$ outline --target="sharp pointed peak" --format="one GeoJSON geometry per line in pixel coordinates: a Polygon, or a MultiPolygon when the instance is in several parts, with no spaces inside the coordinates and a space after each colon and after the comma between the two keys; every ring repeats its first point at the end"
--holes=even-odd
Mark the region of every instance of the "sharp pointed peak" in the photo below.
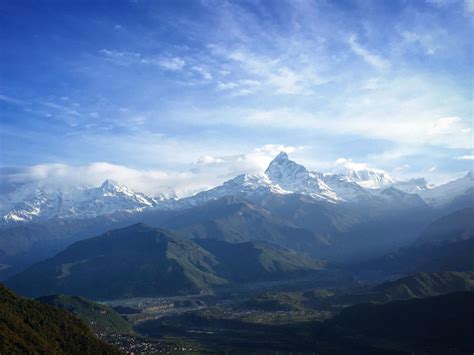
{"type": "Polygon", "coordinates": [[[289,160],[289,156],[288,155],[285,151],[282,151],[272,160],[275,161],[289,160]]]}
{"type": "Polygon", "coordinates": [[[298,173],[303,174],[309,174],[308,170],[304,166],[297,163],[289,158],[286,152],[282,151],[275,157],[269,165],[265,172],[265,173],[273,182],[278,181],[284,176],[293,176],[298,173]]]}
{"type": "Polygon", "coordinates": [[[101,187],[103,188],[110,187],[115,187],[119,186],[119,183],[116,181],[112,179],[107,179],[102,183],[101,187]]]}
{"type": "Polygon", "coordinates": [[[284,164],[288,162],[293,162],[293,161],[289,159],[289,157],[287,153],[283,151],[281,151],[278,155],[274,157],[267,168],[267,170],[272,166],[276,165],[280,165],[284,164]]]}

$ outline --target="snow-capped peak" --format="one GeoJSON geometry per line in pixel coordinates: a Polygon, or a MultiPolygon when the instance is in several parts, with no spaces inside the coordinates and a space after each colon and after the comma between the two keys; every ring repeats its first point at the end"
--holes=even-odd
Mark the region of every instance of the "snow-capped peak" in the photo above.
{"type": "Polygon", "coordinates": [[[345,159],[341,158],[336,161],[336,163],[339,167],[337,171],[339,174],[345,176],[347,181],[354,182],[361,186],[365,188],[374,189],[378,189],[389,186],[395,182],[387,172],[383,170],[368,167],[366,163],[355,163],[350,160],[345,159]]]}
{"type": "Polygon", "coordinates": [[[113,180],[108,179],[99,187],[86,188],[73,186],[40,186],[36,183],[26,184],[6,196],[2,196],[0,213],[3,222],[23,222],[56,218],[87,218],[110,214],[120,211],[134,212],[156,205],[156,201],[144,194],[135,192],[125,185],[121,185],[113,180]]]}
{"type": "Polygon", "coordinates": [[[283,185],[293,184],[295,180],[301,180],[301,178],[307,178],[309,174],[308,170],[304,166],[297,163],[289,159],[287,153],[281,151],[276,157],[269,165],[265,172],[271,181],[278,184],[283,187],[283,185]]]}
{"type": "Polygon", "coordinates": [[[473,189],[474,191],[474,175],[471,169],[465,176],[441,185],[419,191],[418,193],[425,201],[427,203],[432,206],[437,207],[447,204],[451,202],[457,197],[464,195],[469,196],[471,201],[474,200],[473,189]]]}
{"type": "Polygon", "coordinates": [[[102,189],[114,189],[119,186],[120,186],[118,182],[114,180],[110,179],[107,179],[102,183],[101,188],[102,189]]]}
{"type": "Polygon", "coordinates": [[[409,193],[419,193],[420,191],[427,190],[428,188],[428,184],[425,178],[413,178],[407,181],[398,181],[390,185],[404,192],[409,193]]]}
{"type": "Polygon", "coordinates": [[[445,205],[458,196],[471,196],[473,189],[473,171],[463,177],[441,186],[429,188],[425,180],[421,178],[403,182],[395,181],[383,170],[370,168],[363,164],[356,164],[344,159],[342,172],[335,174],[310,171],[303,166],[291,160],[286,152],[282,152],[273,159],[264,173],[251,175],[240,175],[218,186],[189,197],[180,199],[162,195],[155,199],[110,179],[105,180],[99,187],[80,187],[69,185],[59,185],[53,182],[23,184],[14,191],[0,197],[0,216],[4,223],[15,222],[24,222],[57,218],[73,218],[80,219],[112,214],[118,212],[137,212],[152,207],[177,209],[198,205],[207,201],[228,196],[257,201],[270,194],[303,194],[316,200],[333,203],[367,201],[373,198],[386,200],[401,201],[407,196],[419,195],[427,204],[435,207],[445,205]]]}

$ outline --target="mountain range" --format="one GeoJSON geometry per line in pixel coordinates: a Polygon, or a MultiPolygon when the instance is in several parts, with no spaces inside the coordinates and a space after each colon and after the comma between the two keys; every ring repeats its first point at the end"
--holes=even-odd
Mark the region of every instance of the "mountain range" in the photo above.
{"type": "Polygon", "coordinates": [[[429,189],[423,178],[400,183],[395,181],[386,172],[375,169],[348,169],[336,174],[312,172],[290,159],[283,151],[269,165],[264,173],[255,175],[240,175],[212,189],[181,199],[153,198],[110,180],[105,181],[100,187],[92,188],[59,186],[51,182],[22,185],[14,191],[0,197],[0,279],[4,279],[41,260],[54,255],[73,243],[108,231],[139,223],[166,229],[185,238],[212,239],[230,242],[269,242],[314,258],[338,262],[376,257],[413,243],[423,230],[435,219],[460,209],[474,207],[472,172],[450,183],[429,189]]]}
{"type": "Polygon", "coordinates": [[[366,168],[346,169],[337,174],[314,172],[291,160],[285,152],[281,152],[269,165],[264,174],[240,175],[214,188],[180,199],[166,199],[162,197],[153,197],[137,192],[112,180],[107,180],[99,187],[88,188],[84,187],[58,185],[51,182],[39,182],[23,184],[13,191],[0,196],[0,211],[2,225],[57,219],[85,219],[117,213],[139,213],[145,210],[176,210],[200,205],[205,202],[228,196],[244,199],[255,202],[272,195],[300,194],[317,201],[335,204],[348,202],[363,203],[372,200],[381,204],[392,203],[409,202],[419,196],[419,200],[435,208],[440,208],[464,196],[472,199],[474,188],[472,171],[462,178],[440,186],[429,188],[424,179],[414,179],[403,182],[396,181],[383,170],[366,168]]]}
{"type": "Polygon", "coordinates": [[[412,243],[393,252],[386,255],[382,258],[370,263],[372,269],[381,270],[385,270],[390,272],[407,273],[424,271],[425,272],[454,271],[467,271],[474,270],[474,220],[474,208],[466,208],[452,213],[437,219],[427,226],[418,238],[412,243]]]}

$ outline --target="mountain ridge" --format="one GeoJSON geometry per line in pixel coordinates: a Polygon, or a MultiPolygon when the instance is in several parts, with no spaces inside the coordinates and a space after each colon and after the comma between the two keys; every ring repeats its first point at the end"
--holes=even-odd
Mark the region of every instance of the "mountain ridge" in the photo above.
{"type": "Polygon", "coordinates": [[[0,224],[4,225],[48,220],[56,218],[63,219],[78,219],[91,218],[115,213],[134,214],[153,209],[166,210],[182,209],[200,205],[210,200],[231,196],[256,202],[269,195],[302,194],[316,200],[334,204],[341,203],[360,203],[371,199],[393,201],[392,196],[383,191],[392,188],[402,191],[408,200],[412,194],[418,196],[432,208],[439,208],[467,195],[467,203],[474,205],[474,184],[471,172],[461,178],[437,187],[429,188],[423,179],[415,179],[405,182],[396,181],[382,170],[363,167],[349,167],[338,173],[322,173],[309,171],[302,165],[291,160],[286,152],[281,152],[271,162],[264,173],[251,175],[243,174],[229,180],[218,186],[181,199],[161,197],[157,199],[135,191],[110,179],[105,180],[100,187],[84,188],[72,186],[55,186],[53,182],[26,184],[22,185],[12,192],[0,196],[0,224]]]}
{"type": "Polygon", "coordinates": [[[150,227],[141,222],[125,228],[113,230],[98,236],[75,243],[52,258],[36,264],[7,280],[6,284],[22,294],[36,297],[55,293],[72,294],[94,299],[102,299],[140,297],[208,292],[217,287],[242,282],[257,282],[283,279],[297,275],[305,275],[322,269],[324,265],[313,259],[302,257],[288,249],[266,243],[231,243],[209,239],[205,241],[194,241],[163,229],[150,227]],[[241,258],[227,257],[241,254],[241,258]],[[250,272],[241,273],[246,270],[250,272]]]}

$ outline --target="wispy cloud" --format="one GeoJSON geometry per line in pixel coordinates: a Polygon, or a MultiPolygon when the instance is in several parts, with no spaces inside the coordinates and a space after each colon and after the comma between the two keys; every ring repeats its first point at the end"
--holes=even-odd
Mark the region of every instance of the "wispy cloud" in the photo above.
{"type": "Polygon", "coordinates": [[[366,62],[372,66],[379,70],[385,70],[390,68],[390,62],[364,48],[358,43],[355,35],[350,35],[348,42],[353,52],[359,56],[366,62]]]}
{"type": "Polygon", "coordinates": [[[428,174],[427,167],[437,164],[439,176],[469,168],[470,160],[452,158],[465,156],[472,149],[472,90],[469,78],[472,71],[472,1],[393,2],[357,1],[348,6],[336,1],[310,1],[244,2],[206,0],[184,8],[172,2],[146,4],[140,1],[132,4],[134,10],[117,17],[93,7],[93,17],[86,11],[52,42],[46,39],[65,24],[58,19],[67,11],[65,4],[54,4],[58,16],[54,17],[40,9],[36,13],[24,14],[19,5],[16,13],[1,12],[0,17],[8,16],[7,29],[14,39],[7,43],[2,69],[6,74],[2,83],[2,147],[7,153],[1,164],[37,164],[45,162],[66,162],[71,165],[100,161],[142,169],[174,172],[187,171],[183,166],[204,157],[202,161],[220,165],[225,157],[248,153],[267,142],[280,142],[287,146],[311,146],[299,155],[308,163],[331,164],[339,156],[348,156],[345,150],[351,150],[351,159],[389,170],[406,165],[405,174],[415,171],[428,174]],[[17,27],[8,25],[31,15],[30,24],[38,24],[30,31],[16,31],[17,27]],[[44,67],[51,68],[52,75],[44,76],[44,67]],[[30,53],[31,60],[24,61],[23,53],[30,53]],[[38,29],[40,36],[32,38],[38,29]]]}

